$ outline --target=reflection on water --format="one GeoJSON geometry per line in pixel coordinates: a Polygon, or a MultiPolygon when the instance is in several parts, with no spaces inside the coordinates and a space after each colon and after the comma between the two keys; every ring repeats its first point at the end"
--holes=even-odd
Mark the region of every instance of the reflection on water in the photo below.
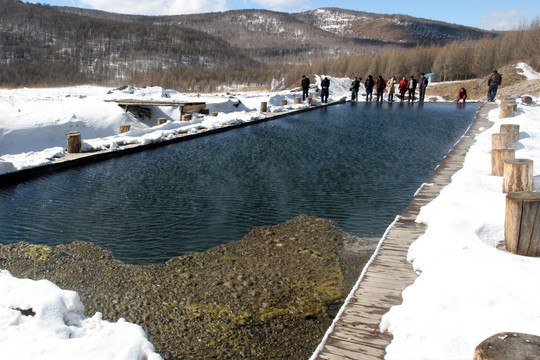
{"type": "Polygon", "coordinates": [[[478,107],[475,103],[458,110],[454,104],[426,104],[422,107],[417,105],[349,103],[309,112],[164,147],[46,176],[14,186],[0,189],[0,216],[2,223],[0,242],[4,244],[20,241],[51,245],[79,240],[90,241],[112,250],[117,258],[134,263],[163,262],[171,257],[240,239],[253,227],[280,223],[300,214],[314,215],[338,221],[341,228],[353,234],[365,237],[380,237],[386,228],[406,206],[419,186],[428,179],[435,167],[468,127],[478,107]]]}

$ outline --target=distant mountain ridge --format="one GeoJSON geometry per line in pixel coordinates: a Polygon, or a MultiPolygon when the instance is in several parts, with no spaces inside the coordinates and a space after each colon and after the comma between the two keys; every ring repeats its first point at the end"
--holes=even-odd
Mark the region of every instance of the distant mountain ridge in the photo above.
{"type": "MultiPolygon", "coordinates": [[[[347,55],[364,55],[395,48],[409,48],[417,45],[444,44],[454,40],[477,39],[494,33],[478,29],[400,15],[382,15],[335,8],[326,8],[293,14],[263,10],[235,10],[211,13],[170,16],[145,16],[127,15],[77,8],[30,4],[12,0],[0,0],[0,83],[15,86],[44,83],[51,85],[90,82],[122,82],[140,74],[151,72],[161,72],[168,69],[205,69],[230,68],[239,71],[243,69],[263,69],[269,64],[289,65],[309,63],[318,59],[336,58],[347,55]]],[[[175,73],[176,81],[181,81],[182,73],[175,73]]]]}
{"type": "Polygon", "coordinates": [[[247,55],[262,62],[285,63],[300,63],[308,61],[316,56],[328,57],[355,54],[365,54],[377,52],[384,48],[395,48],[412,47],[417,45],[444,44],[454,40],[477,39],[494,33],[480,29],[402,15],[385,15],[334,8],[324,8],[298,13],[286,13],[267,10],[235,10],[198,14],[167,16],[144,16],[113,14],[101,11],[72,8],[60,8],[66,12],[75,12],[81,15],[125,21],[158,24],[174,24],[198,30],[217,37],[242,50],[247,55]]]}

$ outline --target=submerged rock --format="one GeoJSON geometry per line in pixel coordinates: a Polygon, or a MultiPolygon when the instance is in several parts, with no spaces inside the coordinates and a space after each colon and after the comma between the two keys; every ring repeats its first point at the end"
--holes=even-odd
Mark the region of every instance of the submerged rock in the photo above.
{"type": "Polygon", "coordinates": [[[244,358],[257,359],[308,358],[313,352],[376,246],[373,241],[363,240],[340,231],[335,222],[302,215],[280,225],[256,228],[239,241],[216,247],[201,253],[194,253],[171,259],[165,264],[145,266],[131,265],[114,259],[111,252],[86,242],[46,247],[20,243],[0,247],[0,268],[9,270],[14,276],[36,279],[47,278],[63,288],[77,291],[86,307],[87,313],[102,312],[104,319],[114,321],[121,317],[142,326],[158,352],[166,359],[244,358]]]}

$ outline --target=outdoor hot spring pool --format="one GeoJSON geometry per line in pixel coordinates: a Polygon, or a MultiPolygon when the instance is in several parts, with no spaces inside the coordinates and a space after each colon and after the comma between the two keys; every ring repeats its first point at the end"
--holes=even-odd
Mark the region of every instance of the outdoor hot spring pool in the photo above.
{"type": "Polygon", "coordinates": [[[21,241],[37,244],[54,245],[78,240],[89,241],[113,251],[116,258],[130,263],[141,264],[163,262],[172,257],[241,239],[253,227],[278,224],[304,214],[335,220],[344,231],[363,237],[380,237],[396,216],[408,205],[417,189],[429,178],[435,167],[465,132],[478,110],[479,104],[467,104],[465,108],[457,108],[455,104],[404,104],[346,103],[303,113],[158,148],[48,175],[8,187],[0,188],[1,245],[21,241]]]}

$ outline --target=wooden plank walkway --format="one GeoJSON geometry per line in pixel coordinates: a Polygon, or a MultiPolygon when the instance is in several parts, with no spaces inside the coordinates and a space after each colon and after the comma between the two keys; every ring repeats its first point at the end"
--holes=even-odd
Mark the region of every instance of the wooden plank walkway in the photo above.
{"type": "Polygon", "coordinates": [[[436,169],[428,181],[417,193],[412,201],[387,231],[369,265],[350,294],[348,299],[311,359],[325,360],[346,359],[379,360],[384,359],[387,347],[392,340],[392,335],[388,332],[383,333],[378,329],[382,317],[393,306],[401,304],[403,290],[414,282],[417,277],[406,257],[410,244],[425,232],[425,226],[415,222],[421,207],[437,197],[443,187],[450,183],[452,175],[461,169],[465,156],[482,128],[488,128],[493,124],[487,120],[487,113],[497,105],[486,103],[479,110],[473,122],[466,133],[447,155],[436,169]]]}

